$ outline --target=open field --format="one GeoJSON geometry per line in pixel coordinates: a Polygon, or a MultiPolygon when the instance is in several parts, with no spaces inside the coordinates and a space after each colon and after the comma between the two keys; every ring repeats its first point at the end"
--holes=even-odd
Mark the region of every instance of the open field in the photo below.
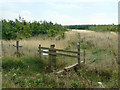
{"type": "MultiPolygon", "coordinates": [[[[11,87],[11,85],[14,87],[58,87],[67,88],[74,87],[72,88],[79,87],[89,87],[98,87],[100,86],[96,83],[98,82],[102,82],[104,87],[118,87],[117,84],[117,72],[118,68],[117,63],[118,41],[118,37],[117,33],[113,32],[98,32],[83,30],[70,30],[66,32],[65,33],[65,37],[63,38],[59,35],[54,38],[49,38],[46,36],[42,35],[39,37],[32,37],[28,39],[26,39],[20,40],[20,45],[24,47],[20,48],[22,54],[23,53],[24,54],[21,58],[15,57],[15,53],[16,49],[12,46],[16,44],[15,40],[5,41],[3,39],[3,49],[2,47],[3,58],[2,63],[3,61],[3,87],[11,87]],[[81,45],[81,50],[82,52],[84,48],[87,51],[86,56],[86,65],[81,67],[83,68],[76,71],[73,70],[69,72],[62,75],[58,76],[53,73],[49,73],[46,71],[49,71],[47,67],[48,65],[48,56],[43,56],[42,60],[40,59],[37,51],[38,49],[38,45],[40,44],[45,47],[50,47],[51,44],[55,44],[55,48],[60,49],[72,50],[76,51],[77,49],[77,42],[80,41],[81,45]]],[[[72,58],[58,56],[56,60],[57,62],[57,67],[56,71],[60,70],[66,66],[76,63],[77,61],[76,59],[72,58]]]]}
{"type": "MultiPolygon", "coordinates": [[[[81,40],[85,39],[84,40],[84,42],[92,42],[93,46],[94,44],[94,49],[95,47],[99,48],[104,49],[102,48],[109,50],[107,49],[112,49],[117,50],[117,44],[118,46],[117,38],[118,40],[117,35],[117,33],[113,32],[110,33],[108,32],[103,33],[101,32],[88,31],[84,30],[71,30],[73,31],[69,31],[65,33],[65,39],[63,39],[59,40],[59,38],[60,36],[55,37],[57,38],[47,38],[44,36],[38,37],[34,37],[27,39],[20,40],[20,45],[24,46],[23,47],[22,51],[23,50],[25,51],[29,50],[27,51],[31,50],[35,50],[39,49],[37,48],[40,43],[42,46],[49,47],[51,43],[52,44],[54,44],[57,46],[55,47],[61,49],[66,48],[70,45],[71,45],[72,42],[77,42],[79,39],[80,41],[79,36],[78,34],[80,33],[81,40]],[[112,48],[107,48],[110,47],[112,48]]],[[[11,41],[3,41],[3,50],[7,52],[4,52],[8,54],[7,55],[12,53],[9,53],[9,49],[11,52],[11,49],[14,50],[14,47],[11,46],[16,44],[17,43],[13,40],[9,40],[11,41]]]]}

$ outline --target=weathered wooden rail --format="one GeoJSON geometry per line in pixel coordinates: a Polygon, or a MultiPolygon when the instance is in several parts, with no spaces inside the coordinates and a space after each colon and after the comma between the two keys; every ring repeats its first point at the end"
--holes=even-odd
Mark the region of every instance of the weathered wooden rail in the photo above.
{"type": "MultiPolygon", "coordinates": [[[[46,47],[42,47],[40,44],[38,48],[39,50],[38,51],[41,59],[42,57],[41,58],[42,53],[46,53],[49,54],[49,63],[50,63],[49,67],[51,68],[52,67],[52,63],[53,59],[56,59],[56,56],[66,56],[70,57],[77,58],[78,62],[79,63],[75,65],[78,65],[80,68],[81,64],[81,57],[80,46],[80,42],[78,42],[77,45],[77,51],[73,51],[61,49],[56,49],[54,44],[49,46],[51,47],[50,48],[46,47]],[[49,51],[43,51],[44,49],[47,50],[49,51]],[[59,52],[65,52],[63,53],[57,53],[59,52]],[[77,54],[75,55],[70,55],[72,54],[77,54]],[[65,53],[69,53],[70,54],[65,54],[65,53]]],[[[84,49],[83,56],[84,56],[83,59],[84,57],[83,61],[85,64],[85,51],[84,49]]]]}

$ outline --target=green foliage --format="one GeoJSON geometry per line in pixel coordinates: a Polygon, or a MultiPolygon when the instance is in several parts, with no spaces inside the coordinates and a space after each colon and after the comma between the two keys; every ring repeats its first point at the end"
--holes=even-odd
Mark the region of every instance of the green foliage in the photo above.
{"type": "Polygon", "coordinates": [[[90,30],[103,32],[108,31],[113,31],[118,32],[118,26],[113,24],[111,25],[73,25],[65,26],[69,29],[73,29],[86,30],[90,30]]]}
{"type": "Polygon", "coordinates": [[[49,37],[54,37],[55,36],[57,32],[53,29],[51,29],[47,31],[49,37]]]}
{"type": "Polygon", "coordinates": [[[103,52],[105,51],[103,49],[96,49],[92,51],[92,54],[101,54],[99,53],[103,52]]]}
{"type": "MultiPolygon", "coordinates": [[[[91,87],[88,85],[90,84],[92,88],[93,87],[98,87],[99,89],[97,82],[101,81],[103,84],[105,88],[118,87],[118,83],[117,78],[118,78],[118,74],[117,70],[105,69],[101,70],[97,69],[92,69],[88,67],[86,66],[88,65],[82,65],[81,63],[81,69],[77,69],[77,71],[75,72],[71,70],[71,71],[64,73],[61,75],[55,75],[55,73],[51,73],[45,72],[46,70],[46,66],[49,65],[45,63],[46,59],[41,60],[40,58],[36,57],[9,57],[7,58],[3,58],[3,70],[2,74],[3,78],[3,88],[23,88],[87,88],[91,87]]],[[[62,65],[66,63],[57,62],[62,65]]],[[[59,60],[62,61],[62,59],[59,60]]]]}
{"type": "Polygon", "coordinates": [[[22,61],[17,59],[11,58],[8,58],[4,59],[4,62],[2,64],[3,69],[10,70],[14,68],[16,69],[17,68],[26,68],[26,67],[22,61]]]}
{"type": "Polygon", "coordinates": [[[118,30],[118,26],[113,24],[111,25],[101,25],[91,26],[90,25],[89,30],[98,31],[104,32],[107,31],[112,31],[117,32],[118,30]]]}
{"type": "Polygon", "coordinates": [[[70,84],[74,87],[72,88],[78,88],[79,84],[78,81],[72,81],[72,84],[70,84]]]}
{"type": "Polygon", "coordinates": [[[19,39],[28,38],[32,36],[37,36],[41,34],[46,34],[50,37],[53,37],[57,34],[61,32],[62,32],[66,31],[66,27],[63,26],[59,24],[53,24],[52,22],[42,21],[27,22],[23,19],[15,19],[15,21],[9,20],[7,20],[3,19],[2,22],[2,38],[7,40],[14,39],[19,39]]]}

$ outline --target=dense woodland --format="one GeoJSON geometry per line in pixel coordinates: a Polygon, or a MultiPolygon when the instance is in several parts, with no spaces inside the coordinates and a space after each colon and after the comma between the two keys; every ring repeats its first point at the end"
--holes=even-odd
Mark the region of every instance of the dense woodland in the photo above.
{"type": "Polygon", "coordinates": [[[113,31],[117,32],[118,30],[118,26],[113,24],[109,25],[71,25],[65,26],[69,29],[78,29],[87,30],[100,31],[113,31]]]}
{"type": "Polygon", "coordinates": [[[46,34],[50,37],[54,37],[56,34],[60,33],[60,34],[64,32],[65,30],[66,32],[66,28],[65,27],[61,25],[56,23],[56,24],[51,23],[53,22],[41,21],[28,22],[23,19],[22,20],[20,16],[18,21],[18,19],[15,19],[15,21],[11,20],[7,20],[3,19],[2,22],[2,38],[8,40],[13,39],[17,39],[28,38],[32,36],[37,36],[41,34],[46,34]]]}

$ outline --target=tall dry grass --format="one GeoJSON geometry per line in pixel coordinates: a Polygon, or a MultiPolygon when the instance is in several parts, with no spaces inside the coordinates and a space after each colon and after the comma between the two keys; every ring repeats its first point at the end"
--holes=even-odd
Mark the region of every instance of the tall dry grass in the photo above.
{"type": "MultiPolygon", "coordinates": [[[[55,44],[56,46],[56,48],[60,48],[61,49],[67,47],[69,45],[68,41],[77,41],[78,39],[78,33],[80,33],[81,38],[85,38],[85,41],[90,41],[96,46],[94,47],[101,48],[112,49],[110,48],[117,50],[118,48],[118,40],[117,36],[118,37],[117,33],[102,32],[98,32],[83,30],[72,30],[65,33],[65,39],[60,40],[56,40],[57,36],[56,37],[51,39],[52,38],[48,38],[44,40],[44,39],[41,38],[43,37],[34,37],[27,39],[20,40],[20,45],[22,45],[25,50],[25,48],[32,49],[37,49],[38,45],[40,44],[45,47],[49,47],[51,43],[52,44],[55,44]]],[[[6,51],[8,50],[9,52],[10,48],[11,48],[13,47],[11,46],[16,44],[16,41],[14,40],[7,41],[3,40],[3,47],[6,51]]]]}
{"type": "MultiPolygon", "coordinates": [[[[118,37],[117,33],[111,32],[98,32],[83,30],[70,30],[66,32],[65,33],[65,39],[58,40],[56,39],[60,36],[57,36],[53,38],[49,38],[43,39],[47,36],[42,35],[41,37],[32,37],[28,39],[26,39],[20,40],[20,45],[24,47],[20,48],[21,52],[26,56],[34,56],[38,54],[38,52],[37,52],[39,44],[40,44],[45,47],[50,47],[51,44],[55,44],[55,48],[61,49],[65,49],[66,48],[70,45],[71,45],[72,42],[78,42],[76,41],[83,39],[87,44],[87,42],[92,43],[91,49],[101,49],[105,50],[105,53],[101,54],[101,58],[99,54],[98,59],[100,58],[101,62],[102,65],[99,64],[101,69],[105,62],[107,64],[111,63],[111,66],[114,60],[115,62],[115,57],[116,55],[117,57],[118,45],[118,40],[117,36],[118,37]],[[114,53],[112,54],[108,54],[107,50],[108,51],[114,53]],[[78,36],[80,33],[80,39],[78,36]],[[115,53],[115,56],[114,55],[115,53]]],[[[14,40],[7,41],[3,40],[3,57],[12,56],[13,56],[16,50],[16,48],[12,46],[16,44],[16,41],[14,40]]],[[[93,56],[91,53],[92,51],[88,51],[90,52],[90,54],[86,55],[86,59],[87,59],[89,63],[90,59],[95,59],[90,57],[95,57],[96,59],[96,55],[93,56]]],[[[95,63],[89,65],[93,66],[99,66],[95,63]]]]}

